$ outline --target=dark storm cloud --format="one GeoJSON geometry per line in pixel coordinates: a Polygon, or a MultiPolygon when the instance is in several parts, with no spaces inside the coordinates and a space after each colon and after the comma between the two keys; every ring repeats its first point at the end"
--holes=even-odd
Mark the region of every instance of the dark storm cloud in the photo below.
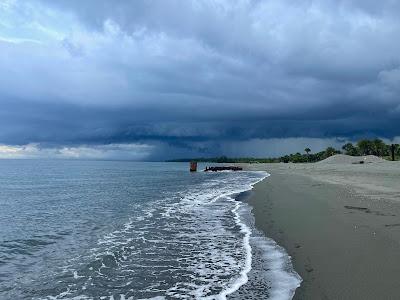
{"type": "Polygon", "coordinates": [[[1,124],[0,144],[92,145],[134,143],[148,143],[157,146],[153,156],[158,158],[166,148],[180,155],[194,153],[219,154],[228,143],[273,138],[326,138],[341,137],[350,139],[366,136],[394,137],[400,135],[400,42],[400,5],[393,1],[239,1],[186,1],[181,0],[161,1],[47,0],[27,2],[6,0],[0,7],[0,66],[3,72],[0,78],[1,124]]]}

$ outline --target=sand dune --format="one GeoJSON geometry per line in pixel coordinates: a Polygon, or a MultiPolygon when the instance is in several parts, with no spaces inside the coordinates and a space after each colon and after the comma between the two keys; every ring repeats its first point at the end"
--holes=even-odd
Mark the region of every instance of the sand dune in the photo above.
{"type": "Polygon", "coordinates": [[[317,163],[320,164],[347,164],[368,163],[374,163],[385,162],[387,161],[379,157],[373,155],[361,156],[352,156],[340,154],[338,154],[327,158],[317,163]]]}

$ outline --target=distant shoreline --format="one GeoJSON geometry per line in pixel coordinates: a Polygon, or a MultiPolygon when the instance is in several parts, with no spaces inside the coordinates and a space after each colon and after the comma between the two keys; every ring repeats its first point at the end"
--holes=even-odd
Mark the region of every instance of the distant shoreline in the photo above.
{"type": "Polygon", "coordinates": [[[184,158],[169,160],[166,162],[187,162],[194,161],[208,163],[275,163],[312,163],[322,161],[337,154],[344,154],[350,157],[375,156],[377,158],[382,158],[382,159],[395,161],[400,159],[400,144],[385,144],[381,139],[375,139],[371,140],[365,139],[357,142],[357,144],[348,143],[344,144],[340,150],[336,149],[332,147],[328,147],[324,150],[319,152],[313,152],[309,147],[305,148],[303,153],[298,152],[278,157],[266,157],[262,158],[258,157],[229,157],[225,156],[213,157],[184,158]]]}
{"type": "Polygon", "coordinates": [[[294,268],[304,280],[300,287],[296,292],[294,299],[396,299],[399,294],[398,275],[400,271],[400,226],[398,226],[400,213],[400,187],[398,183],[400,176],[400,162],[385,162],[364,165],[344,164],[271,164],[245,165],[250,170],[267,170],[272,175],[256,185],[249,200],[255,217],[256,227],[285,248],[292,257],[294,268]]]}

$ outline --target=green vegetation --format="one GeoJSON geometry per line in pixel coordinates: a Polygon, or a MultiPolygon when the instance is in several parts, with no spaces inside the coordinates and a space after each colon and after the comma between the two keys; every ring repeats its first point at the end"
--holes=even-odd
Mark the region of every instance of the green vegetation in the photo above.
{"type": "MultiPolygon", "coordinates": [[[[307,147],[304,150],[305,154],[297,153],[275,158],[253,158],[249,157],[231,158],[225,156],[210,158],[200,158],[182,159],[170,160],[170,162],[187,162],[192,161],[216,163],[277,163],[281,162],[288,163],[290,162],[295,163],[317,162],[336,154],[341,154],[341,153],[352,156],[375,155],[391,161],[391,145],[385,144],[382,140],[378,139],[369,140],[365,139],[358,141],[355,146],[351,143],[344,144],[342,148],[343,152],[340,151],[332,147],[328,147],[326,150],[316,153],[312,153],[311,149],[307,147]]],[[[400,145],[396,144],[395,147],[395,155],[396,159],[400,159],[400,145]]]]}
{"type": "MultiPolygon", "coordinates": [[[[357,142],[356,146],[350,143],[346,144],[342,148],[345,154],[353,156],[370,155],[375,155],[381,157],[385,159],[391,160],[391,145],[385,144],[382,140],[378,139],[372,140],[361,140],[357,142]]],[[[395,156],[396,160],[400,158],[400,146],[397,144],[395,144],[395,156]]]]}

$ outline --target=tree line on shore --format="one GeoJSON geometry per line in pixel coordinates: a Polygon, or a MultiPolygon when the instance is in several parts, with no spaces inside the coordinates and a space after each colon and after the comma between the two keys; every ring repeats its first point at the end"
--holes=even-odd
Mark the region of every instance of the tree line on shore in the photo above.
{"type": "MultiPolygon", "coordinates": [[[[349,143],[344,144],[341,150],[338,150],[332,147],[329,147],[322,151],[315,153],[309,148],[304,149],[304,153],[300,153],[300,152],[275,158],[256,158],[248,157],[230,158],[225,156],[210,158],[202,158],[182,159],[170,160],[170,162],[185,162],[192,161],[218,163],[277,163],[282,162],[287,163],[291,162],[296,163],[317,162],[336,154],[344,154],[352,156],[375,155],[389,160],[391,156],[391,145],[385,144],[381,139],[372,139],[374,140],[362,139],[355,144],[349,143]]],[[[400,146],[395,143],[395,156],[400,158],[400,146]]]]}

